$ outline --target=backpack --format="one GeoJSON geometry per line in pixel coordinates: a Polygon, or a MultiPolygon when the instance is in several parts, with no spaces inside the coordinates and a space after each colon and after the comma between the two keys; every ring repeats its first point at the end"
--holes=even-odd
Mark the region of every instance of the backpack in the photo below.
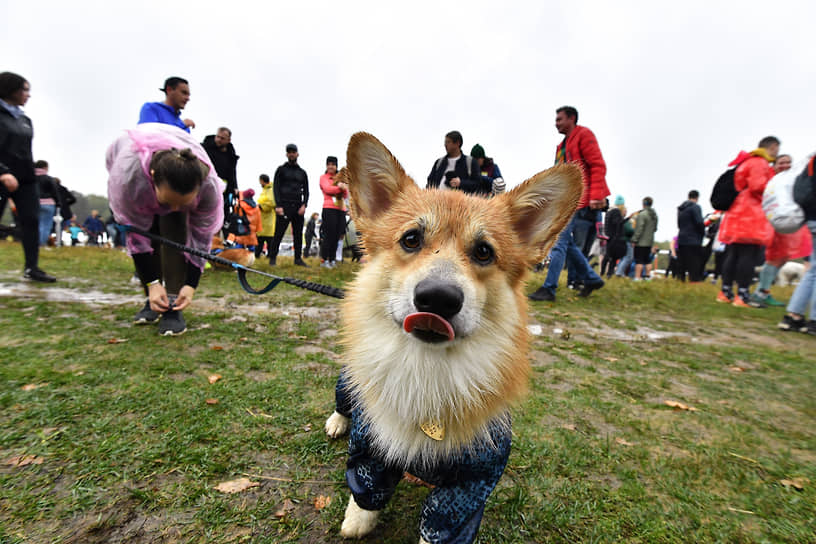
{"type": "Polygon", "coordinates": [[[250,221],[246,213],[237,201],[234,206],[230,207],[229,211],[225,218],[224,224],[224,228],[227,232],[236,236],[245,236],[251,234],[250,221]]]}
{"type": "Polygon", "coordinates": [[[727,211],[733,204],[739,192],[735,188],[734,178],[735,172],[739,165],[730,168],[720,175],[713,188],[710,199],[710,203],[715,210],[722,211],[727,211]]]}
{"type": "MultiPolygon", "coordinates": [[[[796,201],[795,184],[800,178],[809,181],[806,171],[813,155],[811,155],[788,170],[775,175],[768,183],[763,194],[762,203],[763,212],[768,220],[777,232],[784,234],[795,233],[805,222],[805,213],[802,205],[796,201]]],[[[807,195],[803,195],[803,200],[807,200],[807,195]]]]}
{"type": "Polygon", "coordinates": [[[816,177],[814,177],[816,166],[813,161],[816,161],[816,154],[809,156],[808,164],[795,179],[793,186],[793,198],[796,204],[802,207],[803,213],[809,216],[816,215],[816,188],[813,186],[816,185],[816,177]]]}

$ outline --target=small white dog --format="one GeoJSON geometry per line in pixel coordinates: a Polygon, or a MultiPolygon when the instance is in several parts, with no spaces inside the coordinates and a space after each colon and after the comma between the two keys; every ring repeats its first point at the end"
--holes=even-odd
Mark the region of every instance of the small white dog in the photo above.
{"type": "Polygon", "coordinates": [[[784,286],[793,285],[793,283],[801,280],[806,270],[806,266],[801,263],[790,261],[782,266],[778,272],[776,280],[777,285],[784,286]]]}

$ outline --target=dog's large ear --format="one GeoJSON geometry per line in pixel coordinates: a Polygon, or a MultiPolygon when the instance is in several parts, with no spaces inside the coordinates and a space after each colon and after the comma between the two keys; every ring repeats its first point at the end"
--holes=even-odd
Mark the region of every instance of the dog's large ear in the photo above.
{"type": "Polygon", "coordinates": [[[583,189],[581,168],[576,165],[568,164],[553,167],[534,176],[501,197],[507,200],[513,227],[522,242],[530,248],[535,260],[549,252],[557,237],[574,214],[583,189]]]}
{"type": "Polygon", "coordinates": [[[359,131],[351,137],[347,151],[347,165],[344,177],[348,183],[355,220],[373,221],[390,207],[398,195],[410,187],[417,189],[416,184],[407,175],[397,160],[379,140],[370,134],[359,131]]]}

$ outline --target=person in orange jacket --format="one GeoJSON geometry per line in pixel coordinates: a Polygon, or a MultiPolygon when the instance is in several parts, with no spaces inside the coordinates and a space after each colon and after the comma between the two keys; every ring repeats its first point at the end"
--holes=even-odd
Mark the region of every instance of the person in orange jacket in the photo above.
{"type": "Polygon", "coordinates": [[[230,234],[229,239],[238,245],[253,251],[258,242],[256,233],[262,229],[262,218],[260,209],[253,199],[255,194],[254,190],[250,188],[240,193],[238,204],[248,218],[250,226],[250,234],[241,236],[237,236],[230,234]]]}
{"type": "Polygon", "coordinates": [[[759,141],[758,148],[748,153],[741,151],[729,166],[737,166],[734,175],[734,185],[739,194],[722,219],[718,235],[720,241],[727,245],[726,256],[723,265],[721,290],[717,297],[717,302],[730,302],[739,307],[750,307],[750,284],[753,277],[754,268],[760,261],[763,255],[763,248],[772,241],[774,230],[762,210],[762,196],[767,183],[775,174],[772,165],[779,151],[780,142],[775,136],[768,136],[759,141]],[[732,291],[735,280],[738,288],[737,296],[732,291]]]}

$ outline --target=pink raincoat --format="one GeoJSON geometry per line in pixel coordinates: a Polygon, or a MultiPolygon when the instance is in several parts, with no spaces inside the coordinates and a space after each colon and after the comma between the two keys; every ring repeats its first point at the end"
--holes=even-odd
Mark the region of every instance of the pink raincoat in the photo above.
{"type": "MultiPolygon", "coordinates": [[[[146,123],[129,130],[110,145],[106,154],[106,166],[109,172],[108,189],[109,205],[117,222],[147,231],[151,228],[156,215],[166,215],[172,212],[169,207],[158,203],[152,178],[149,173],[150,160],[155,152],[173,148],[179,149],[190,148],[197,157],[209,167],[209,173],[203,181],[198,195],[189,207],[183,210],[187,215],[187,246],[209,253],[213,236],[223,225],[223,206],[222,183],[203,148],[191,135],[174,126],[157,123],[146,123]]],[[[149,238],[130,233],[127,237],[128,255],[153,252],[149,238]]],[[[185,258],[200,269],[204,269],[204,259],[185,253],[185,258]]]]}

